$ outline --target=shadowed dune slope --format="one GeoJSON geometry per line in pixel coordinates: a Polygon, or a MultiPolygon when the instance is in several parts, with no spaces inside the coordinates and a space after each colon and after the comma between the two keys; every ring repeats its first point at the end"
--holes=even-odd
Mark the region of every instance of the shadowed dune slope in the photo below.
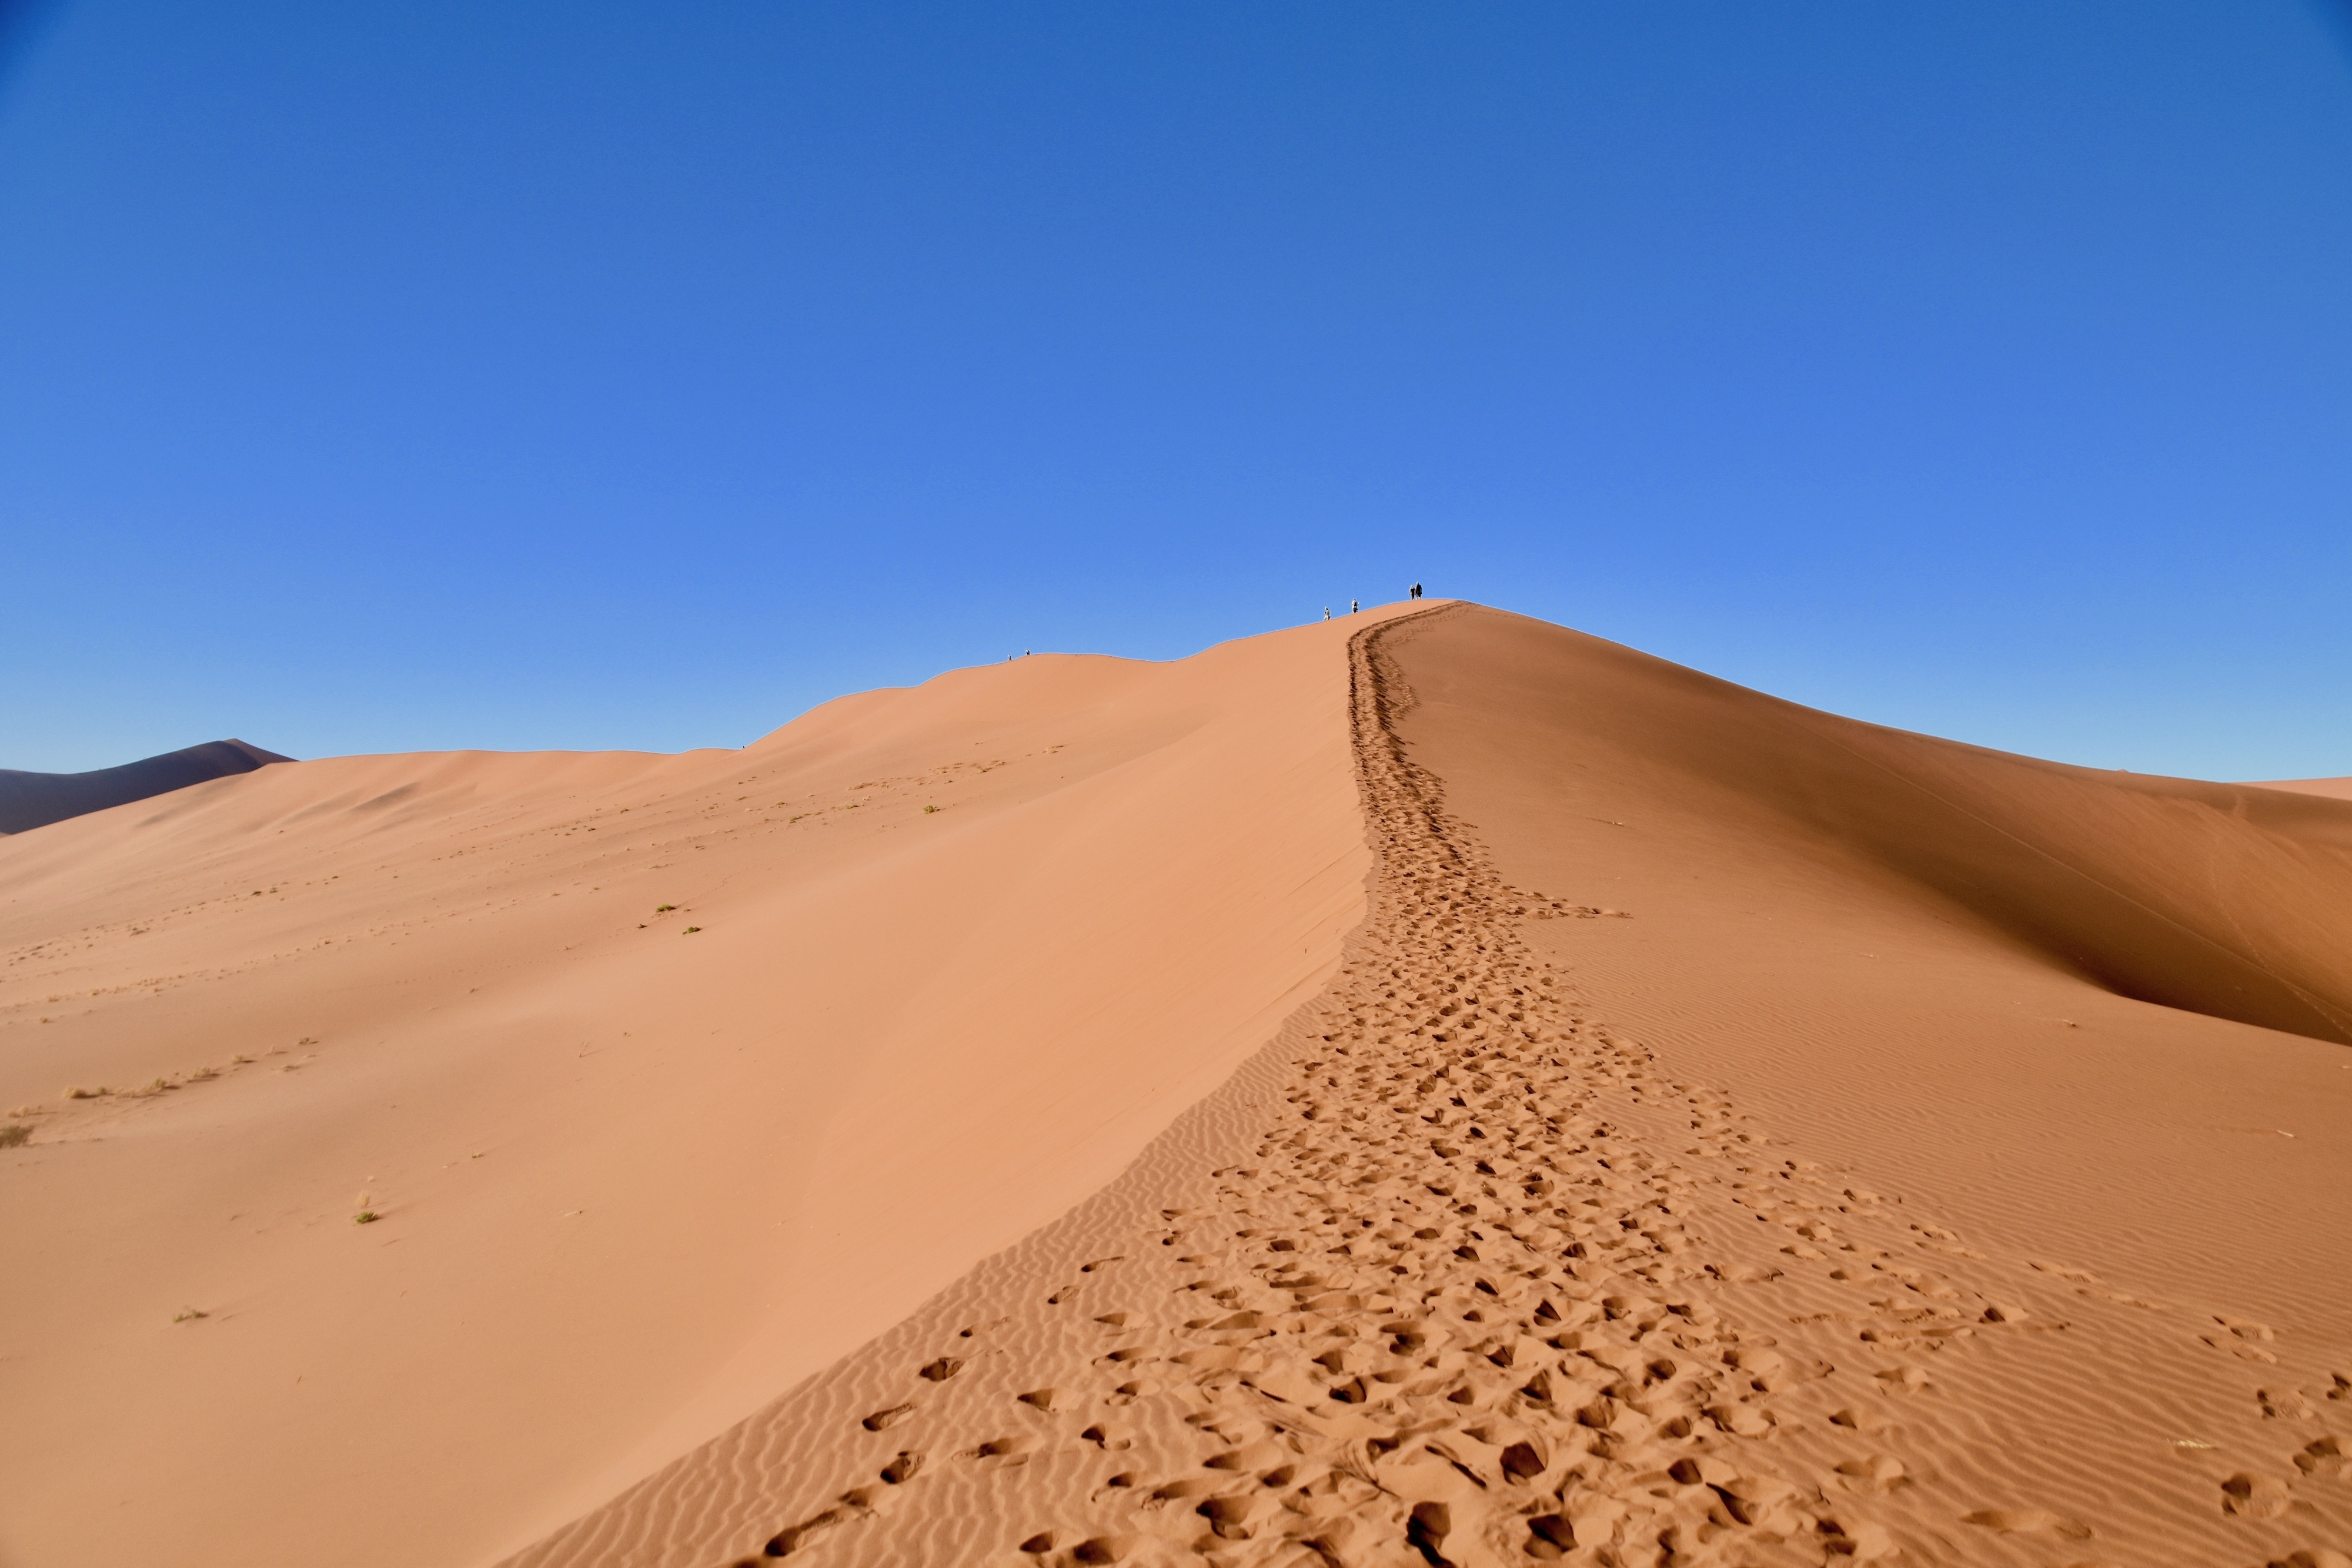
{"type": "Polygon", "coordinates": [[[1418,637],[1410,673],[1458,703],[1472,700],[1496,732],[1549,746],[1570,803],[1585,778],[1610,779],[1613,800],[1632,803],[1645,791],[1671,809],[1716,812],[1725,834],[1780,852],[1843,859],[1863,874],[1908,883],[2044,958],[2127,997],[2342,1043],[2352,1040],[2352,809],[2277,789],[2096,771],[1895,731],[1803,708],[1580,633],[1482,610],[1437,623],[1418,637]]]}
{"type": "Polygon", "coordinates": [[[277,765],[0,841],[0,1098],[32,1140],[0,1155],[0,1558],[12,1568],[142,1562],[163,1542],[184,1563],[487,1562],[571,1518],[900,1319],[949,1281],[1103,1186],[1319,988],[1361,912],[1367,856],[1352,774],[1344,623],[1265,635],[1169,664],[1045,655],[831,703],[740,753],[358,757],[277,765]]]}
{"type": "Polygon", "coordinates": [[[73,774],[57,774],[0,769],[0,834],[13,834],[272,764],[291,760],[237,739],[209,742],[113,768],[73,774]]]}

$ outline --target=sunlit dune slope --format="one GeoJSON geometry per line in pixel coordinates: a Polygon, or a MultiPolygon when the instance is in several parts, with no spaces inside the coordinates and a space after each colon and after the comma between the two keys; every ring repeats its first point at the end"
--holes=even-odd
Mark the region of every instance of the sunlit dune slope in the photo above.
{"type": "Polygon", "coordinates": [[[2291,780],[2265,781],[2260,787],[2271,789],[2314,795],[2342,800],[2352,800],[2352,777],[2291,780]]]}
{"type": "Polygon", "coordinates": [[[967,1267],[1097,1189],[1318,989],[1360,912],[1366,858],[1348,742],[1346,622],[1234,643],[1175,664],[1041,656],[829,704],[740,753],[362,757],[277,765],[0,842],[0,1096],[34,1140],[0,1154],[0,1561],[14,1565],[131,1563],[167,1544],[176,1562],[407,1563],[486,1561],[577,1512],[889,1324],[967,1267]]]}

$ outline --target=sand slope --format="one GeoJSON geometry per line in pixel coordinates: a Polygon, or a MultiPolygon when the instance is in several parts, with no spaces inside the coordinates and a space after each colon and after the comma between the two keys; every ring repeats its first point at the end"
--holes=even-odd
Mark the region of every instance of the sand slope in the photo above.
{"type": "Polygon", "coordinates": [[[161,1542],[187,1563],[482,1563],[576,1514],[887,1326],[968,1268],[1096,1191],[1318,988],[1361,912],[1366,856],[1348,737],[1345,626],[1314,626],[1223,647],[1173,665],[1044,656],[830,704],[741,753],[351,758],[282,765],[48,827],[0,846],[0,1096],[34,1141],[1,1154],[0,1563],[79,1564],[142,1562],[161,1542]]]}
{"type": "Polygon", "coordinates": [[[1913,1182],[1926,1177],[1982,1216],[2147,1283],[2188,1281],[2352,1339],[2352,1194],[2320,1173],[2352,1169],[2352,1054],[2281,1030],[2338,1042],[2352,1008],[2352,805],[2261,788],[2092,771],[1885,729],[1798,707],[1588,636],[1490,611],[1463,611],[1396,644],[1417,705],[1402,728],[1509,878],[1573,902],[1622,905],[1635,919],[1548,928],[1542,944],[1594,1004],[1685,1069],[1727,1079],[1786,1121],[1913,1182]]]}
{"type": "Polygon", "coordinates": [[[2315,795],[2344,800],[2352,800],[2352,778],[2267,781],[2259,786],[2265,789],[2315,795]]]}
{"type": "Polygon", "coordinates": [[[2340,1564],[2352,1527],[2352,1337],[2345,1323],[2347,1067],[2340,1027],[2345,811],[2262,789],[2095,775],[1831,719],[1539,622],[1453,606],[1369,631],[1355,645],[1357,759],[1374,858],[1371,906],[1332,980],[1269,1048],[1093,1201],[976,1270],[879,1340],[518,1558],[518,1568],[593,1563],[1413,1564],[1918,1562],[2340,1564]]]}
{"type": "Polygon", "coordinates": [[[277,768],[0,844],[0,1071],[38,1103],[34,1144],[2,1154],[5,1427],[0,1559],[33,1563],[308,1560],[687,1567],[741,1563],[1400,1568],[1429,1563],[2264,1563],[2339,1568],[2352,1542],[2352,805],[2305,791],[2093,773],[1838,720],[1522,617],[1433,603],[1230,645],[1172,666],[1042,658],[832,704],[743,754],[353,759],[277,768]],[[167,1075],[176,1088],[62,1102],[56,1085],[167,1075]]]}
{"type": "Polygon", "coordinates": [[[0,835],[17,833],[67,819],[159,795],[217,778],[248,771],[289,758],[231,739],[206,743],[113,768],[74,774],[57,774],[0,769],[0,835]]]}
{"type": "MultiPolygon", "coordinates": [[[[1520,813],[1588,813],[1542,829],[1556,857],[1612,854],[1590,813],[1649,802],[1716,841],[1717,862],[1833,862],[1845,882],[1874,880],[1916,892],[2098,985],[2142,999],[2344,1043],[2352,1030],[2352,814],[2338,805],[2263,788],[2087,770],[1916,737],[1811,712],[1610,644],[1488,614],[1448,622],[1444,647],[1409,660],[1408,677],[1425,696],[1423,724],[1452,724],[1488,772],[1507,761],[1520,813]]],[[[1629,822],[1623,828],[1654,842],[1662,831],[1629,822]]],[[[1702,858],[1688,854],[1673,869],[1698,874],[1702,858]]]]}

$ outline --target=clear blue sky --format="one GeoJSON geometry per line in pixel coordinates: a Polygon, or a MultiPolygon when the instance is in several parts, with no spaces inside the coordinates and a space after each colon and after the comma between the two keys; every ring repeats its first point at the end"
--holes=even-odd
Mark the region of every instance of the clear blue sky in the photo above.
{"type": "Polygon", "coordinates": [[[1790,697],[1874,720],[2095,765],[2241,778],[2352,772],[2352,22],[2318,0],[1909,5],[671,5],[63,0],[19,18],[0,64],[0,767],[88,768],[231,733],[288,752],[739,745],[827,696],[1034,648],[1162,657],[1426,585],[1586,629],[1790,697]]]}

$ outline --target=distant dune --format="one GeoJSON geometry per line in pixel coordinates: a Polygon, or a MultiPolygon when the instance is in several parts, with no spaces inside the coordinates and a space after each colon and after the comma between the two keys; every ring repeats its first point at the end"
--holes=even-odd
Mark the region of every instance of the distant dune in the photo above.
{"type": "Polygon", "coordinates": [[[272,764],[291,759],[230,738],[205,743],[113,768],[75,774],[56,774],[0,769],[0,834],[13,834],[272,764]]]}
{"type": "Polygon", "coordinates": [[[2273,789],[2316,795],[2337,800],[2352,800],[2352,778],[2333,778],[2265,782],[2259,787],[2273,789]]]}
{"type": "Polygon", "coordinates": [[[351,758],[281,765],[0,844],[0,1096],[30,1140],[0,1152],[0,1563],[296,1562],[714,1568],[744,1563],[1397,1568],[1844,1562],[2339,1564],[2352,1521],[2352,804],[2307,789],[2104,774],[1890,730],[1807,710],[1573,632],[1472,605],[1424,601],[1236,643],[1170,664],[1048,655],[838,700],[739,753],[351,758]]]}

